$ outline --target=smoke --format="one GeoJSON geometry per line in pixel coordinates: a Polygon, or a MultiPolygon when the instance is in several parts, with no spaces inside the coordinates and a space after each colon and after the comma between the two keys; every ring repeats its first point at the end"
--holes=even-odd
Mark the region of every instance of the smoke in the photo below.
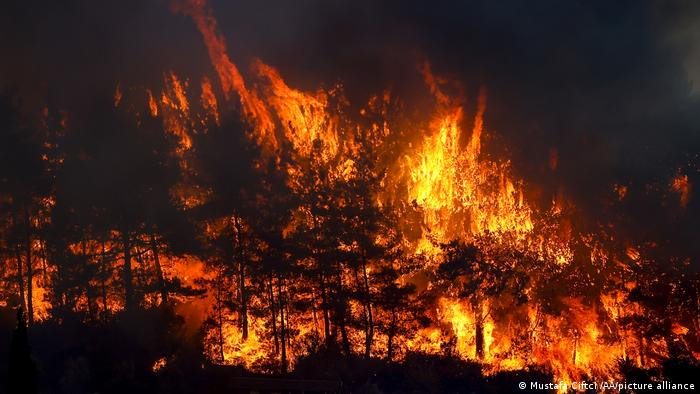
{"type": "MultiPolygon", "coordinates": [[[[278,68],[292,86],[310,90],[342,81],[352,102],[359,102],[388,87],[406,95],[412,92],[417,63],[428,58],[435,73],[462,81],[473,108],[479,86],[487,86],[489,93],[485,122],[490,153],[510,156],[515,172],[529,184],[530,197],[546,207],[557,193],[572,201],[585,219],[580,225],[588,229],[599,222],[612,221],[631,239],[642,241],[652,239],[681,254],[700,256],[700,235],[693,221],[700,217],[698,197],[691,192],[687,206],[681,208],[678,196],[669,186],[672,178],[682,172],[699,191],[700,111],[697,86],[700,82],[700,7],[696,2],[606,1],[399,1],[377,2],[368,0],[230,1],[210,1],[229,51],[243,72],[254,56],[278,68]],[[628,194],[618,202],[615,185],[627,186],[628,194]]],[[[16,86],[29,105],[50,102],[65,109],[77,111],[99,94],[110,94],[117,82],[129,86],[160,84],[163,71],[171,69],[196,81],[202,74],[215,75],[196,27],[187,16],[169,12],[168,1],[128,1],[112,2],[31,0],[10,2],[0,19],[0,47],[5,55],[0,68],[0,86],[16,86]]]]}
{"type": "Polygon", "coordinates": [[[206,54],[195,28],[185,17],[168,12],[167,2],[130,0],[97,3],[87,0],[70,0],[60,3],[42,0],[15,1],[6,2],[0,21],[0,47],[5,55],[0,65],[0,86],[17,90],[29,107],[50,104],[73,113],[78,113],[98,97],[112,96],[117,84],[124,86],[152,86],[162,82],[164,72],[174,69],[185,74],[198,75],[208,65],[206,54]]]}

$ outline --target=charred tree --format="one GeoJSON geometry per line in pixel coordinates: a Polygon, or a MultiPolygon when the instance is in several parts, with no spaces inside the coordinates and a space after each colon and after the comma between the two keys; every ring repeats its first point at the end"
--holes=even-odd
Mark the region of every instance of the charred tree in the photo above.
{"type": "Polygon", "coordinates": [[[30,214],[26,204],[25,203],[24,209],[25,231],[24,249],[26,266],[27,280],[27,302],[28,324],[31,327],[34,323],[33,291],[34,286],[33,285],[34,274],[32,260],[32,234],[30,214]]]}
{"type": "Polygon", "coordinates": [[[150,248],[152,252],[155,265],[156,272],[159,290],[160,290],[161,304],[162,306],[168,305],[168,290],[161,263],[158,243],[155,234],[151,234],[150,243],[150,248]]]}
{"type": "Polygon", "coordinates": [[[25,298],[24,283],[24,279],[20,249],[17,245],[15,248],[16,273],[16,281],[18,289],[18,294],[20,302],[20,306],[22,310],[26,310],[27,306],[26,305],[25,298]]]}
{"type": "Polygon", "coordinates": [[[288,369],[287,348],[287,325],[285,319],[285,312],[286,306],[285,297],[283,291],[284,283],[282,278],[278,276],[277,280],[278,300],[280,316],[280,333],[281,355],[281,373],[286,374],[288,369]]]}
{"type": "Polygon", "coordinates": [[[239,294],[239,320],[242,333],[242,337],[244,341],[248,339],[248,302],[249,298],[247,293],[246,276],[246,255],[244,241],[243,226],[239,217],[234,214],[232,221],[232,232],[235,243],[236,253],[238,262],[237,263],[238,288],[239,294]]]}
{"type": "Polygon", "coordinates": [[[8,392],[12,394],[29,394],[37,392],[36,371],[36,366],[32,358],[27,329],[26,320],[22,309],[17,309],[17,326],[13,333],[10,348],[9,359],[8,392]]]}

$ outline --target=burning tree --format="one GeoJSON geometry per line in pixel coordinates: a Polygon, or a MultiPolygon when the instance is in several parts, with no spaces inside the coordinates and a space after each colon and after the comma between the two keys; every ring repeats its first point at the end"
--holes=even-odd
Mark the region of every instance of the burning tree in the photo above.
{"type": "Polygon", "coordinates": [[[529,280],[522,260],[518,260],[516,256],[506,254],[501,251],[484,249],[489,243],[480,242],[481,248],[473,244],[465,244],[456,240],[442,246],[445,252],[445,256],[436,273],[439,281],[446,287],[446,293],[468,302],[474,316],[475,348],[475,357],[482,360],[485,354],[484,343],[484,324],[491,314],[490,300],[508,291],[513,297],[515,307],[527,301],[525,293],[529,280]]]}

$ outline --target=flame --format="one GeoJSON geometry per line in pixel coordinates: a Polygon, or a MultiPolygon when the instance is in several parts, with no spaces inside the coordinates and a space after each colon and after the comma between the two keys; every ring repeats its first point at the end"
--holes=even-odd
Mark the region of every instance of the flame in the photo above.
{"type": "Polygon", "coordinates": [[[261,339],[258,335],[258,332],[264,332],[264,327],[261,326],[262,321],[254,320],[255,324],[252,328],[251,333],[245,341],[243,338],[242,333],[235,320],[227,319],[223,324],[222,329],[224,340],[222,349],[218,346],[217,330],[211,330],[207,332],[206,342],[211,342],[216,344],[209,348],[209,357],[221,364],[236,365],[243,365],[249,368],[253,368],[269,357],[272,352],[261,339]],[[223,354],[223,359],[220,358],[219,354],[223,354]]]}
{"type": "MultiPolygon", "coordinates": [[[[417,68],[432,99],[421,120],[411,124],[410,130],[400,130],[386,118],[393,99],[389,90],[370,98],[360,114],[365,121],[375,115],[382,120],[369,125],[348,119],[341,85],[309,92],[291,87],[276,69],[256,58],[251,64],[248,84],[227,52],[224,37],[218,32],[217,21],[203,0],[187,0],[176,3],[173,9],[191,17],[202,36],[219,82],[216,90],[208,76],[201,77],[199,95],[190,93],[190,82],[171,71],[163,74],[163,89],[159,96],[146,88],[148,110],[153,117],[161,117],[165,130],[179,137],[181,152],[192,147],[192,136],[213,122],[218,125],[232,100],[250,127],[248,137],[257,143],[289,179],[289,186],[298,191],[310,161],[328,170],[328,182],[351,182],[358,176],[360,143],[368,143],[380,151],[382,139],[401,132],[412,137],[390,159],[375,203],[381,207],[393,204],[412,213],[399,213],[397,226],[406,230],[401,243],[409,257],[425,262],[416,277],[399,277],[399,283],[421,282],[421,291],[430,292],[435,290],[426,273],[440,263],[442,244],[455,240],[474,243],[486,237],[517,252],[530,253],[536,261],[556,271],[574,262],[575,228],[567,214],[573,207],[562,190],[552,197],[551,207],[537,207],[528,200],[524,182],[514,177],[510,161],[488,156],[487,91],[482,86],[472,107],[464,98],[447,94],[449,81],[433,74],[429,61],[417,68]],[[281,154],[292,159],[282,167],[281,154]]],[[[559,380],[570,381],[590,377],[612,377],[617,360],[626,356],[643,364],[645,348],[662,354],[663,341],[634,338],[620,323],[629,315],[643,313],[641,306],[626,299],[623,294],[610,291],[593,302],[570,295],[556,298],[564,306],[561,314],[547,313],[537,303],[518,305],[510,294],[490,296],[477,306],[448,294],[440,294],[429,310],[434,324],[416,329],[415,335],[400,334],[398,356],[414,350],[436,354],[450,350],[455,356],[484,363],[486,373],[524,368],[533,363],[549,366],[559,380]],[[483,355],[477,351],[477,326],[483,336],[483,355]],[[507,316],[497,316],[495,311],[508,308],[507,316]]],[[[215,363],[244,365],[252,370],[267,370],[280,355],[269,339],[271,329],[266,319],[250,313],[247,339],[239,323],[242,313],[219,305],[213,289],[200,299],[180,299],[175,310],[186,318],[190,334],[203,329],[206,356],[215,363]]],[[[273,318],[290,329],[288,360],[292,364],[319,336],[324,327],[313,300],[311,309],[273,318]]],[[[202,280],[213,282],[220,277],[206,262],[190,257],[162,259],[165,278],[177,277],[190,287],[202,280]]],[[[644,261],[643,254],[635,245],[614,253],[602,247],[594,235],[579,235],[590,251],[583,257],[596,268],[625,255],[635,262],[644,261]]],[[[680,206],[687,207],[692,187],[686,175],[678,174],[670,183],[671,190],[679,194],[680,206]]],[[[309,210],[302,206],[283,230],[284,238],[312,219],[309,210]]],[[[34,295],[35,315],[40,319],[47,315],[43,284],[35,278],[34,295]]],[[[206,192],[200,195],[184,188],[173,191],[187,207],[201,205],[207,198],[206,192]]],[[[371,355],[388,355],[387,335],[377,333],[371,355]]],[[[362,352],[363,333],[358,328],[348,328],[354,352],[362,352]]],[[[363,304],[351,300],[348,311],[353,321],[360,321],[366,313],[363,304]]],[[[548,169],[556,171],[561,162],[557,149],[549,151],[548,169]]],[[[70,245],[76,253],[86,246],[92,255],[99,255],[98,244],[80,245],[70,245]]],[[[629,188],[625,185],[612,186],[619,200],[624,200],[629,188]]],[[[108,310],[113,311],[123,308],[122,301],[111,295],[108,310]]],[[[258,310],[267,309],[262,295],[251,297],[258,310]]],[[[207,223],[207,237],[221,231],[217,223],[207,223]]],[[[673,332],[684,336],[689,329],[674,321],[673,332]]],[[[168,361],[163,357],[153,364],[154,373],[165,367],[168,361]]],[[[119,83],[113,96],[116,107],[123,100],[119,83]]],[[[350,273],[343,273],[342,282],[351,282],[350,273]]],[[[532,277],[532,289],[544,279],[532,277]]],[[[374,241],[382,243],[387,234],[379,234],[374,241]]],[[[357,245],[341,245],[342,252],[350,250],[357,245]]],[[[379,271],[369,263],[368,276],[379,271]]],[[[636,285],[631,282],[620,285],[630,289],[636,285]]],[[[157,298],[144,301],[155,306],[157,298]]],[[[90,304],[83,294],[80,303],[90,304]]]]}
{"type": "Polygon", "coordinates": [[[161,358],[155,361],[152,367],[152,370],[154,373],[159,371],[163,369],[167,364],[167,359],[164,357],[161,358]]]}
{"type": "MultiPolygon", "coordinates": [[[[434,114],[425,126],[417,143],[406,147],[384,184],[387,190],[378,197],[378,204],[394,199],[414,204],[421,214],[421,236],[405,240],[415,255],[427,255],[434,262],[441,250],[435,245],[453,239],[472,240],[487,233],[506,243],[512,243],[519,248],[536,250],[541,259],[566,265],[574,256],[567,243],[571,236],[570,226],[556,224],[567,204],[562,195],[556,197],[548,216],[555,224],[540,223],[539,231],[535,231],[534,210],[525,199],[523,186],[510,175],[510,162],[489,159],[482,154],[487,96],[485,88],[480,89],[469,136],[464,135],[465,107],[462,100],[453,99],[442,90],[446,81],[434,75],[426,61],[419,69],[434,100],[434,114]],[[403,184],[407,195],[398,194],[403,184]]],[[[321,142],[321,162],[330,165],[330,158],[338,158],[339,168],[331,168],[341,180],[353,177],[355,148],[352,134],[337,127],[341,120],[330,105],[330,98],[339,94],[340,89],[305,92],[290,87],[275,69],[259,60],[254,60],[251,67],[256,83],[248,88],[240,72],[227,54],[223,37],[217,34],[217,21],[202,1],[192,0],[176,6],[177,10],[192,17],[204,39],[226,100],[235,92],[241,103],[244,117],[254,126],[250,137],[272,154],[286,146],[299,159],[309,159],[316,143],[321,142]]],[[[600,344],[601,332],[597,325],[596,312],[573,299],[566,302],[577,316],[575,326],[563,316],[542,322],[532,310],[522,309],[518,315],[536,332],[530,337],[529,352],[517,353],[517,324],[504,328],[489,315],[483,319],[484,362],[492,366],[492,371],[522,368],[530,361],[548,364],[560,378],[580,377],[599,365],[610,365],[619,353],[614,346],[608,349],[600,344]],[[602,350],[606,352],[603,360],[595,356],[602,350]]],[[[460,300],[443,297],[435,304],[436,326],[419,329],[417,335],[404,340],[403,349],[436,353],[442,351],[440,343],[451,337],[455,339],[455,350],[458,356],[476,360],[475,337],[475,312],[484,317],[485,310],[476,311],[460,300]]],[[[244,339],[236,319],[229,312],[221,317],[221,332],[207,330],[208,356],[214,361],[227,364],[238,363],[251,368],[262,365],[274,351],[264,339],[267,328],[260,319],[252,319],[249,338],[244,339]]],[[[293,323],[301,332],[310,335],[320,332],[317,316],[297,314],[293,323]]],[[[217,103],[210,82],[203,80],[201,100],[208,113],[216,114],[217,103]]],[[[383,111],[382,105],[391,101],[389,91],[380,96],[373,97],[360,114],[367,117],[369,111],[383,111]]],[[[390,125],[374,123],[366,135],[386,136],[392,132],[390,125]]],[[[284,169],[292,179],[297,178],[304,170],[291,166],[284,169]]],[[[362,316],[362,306],[351,301],[351,315],[362,316]]],[[[350,334],[359,353],[360,333],[353,330],[350,334]]],[[[376,352],[387,351],[380,345],[376,345],[376,352]]],[[[300,353],[290,350],[290,360],[300,353]]],[[[285,231],[293,231],[295,224],[291,223],[285,231]]]]}
{"type": "Polygon", "coordinates": [[[626,254],[630,259],[634,261],[638,261],[640,259],[641,255],[638,249],[632,246],[631,246],[626,249],[626,254]]]}
{"type": "Polygon", "coordinates": [[[152,116],[157,118],[158,114],[158,105],[155,99],[151,90],[147,89],[148,102],[148,106],[152,116]]]}
{"type": "Polygon", "coordinates": [[[274,134],[274,125],[271,115],[262,100],[259,99],[255,92],[248,90],[243,78],[235,64],[231,60],[227,54],[225,40],[217,31],[217,21],[207,8],[204,0],[190,0],[180,3],[175,3],[173,8],[178,11],[190,16],[194,21],[204,40],[211,61],[218,75],[224,96],[228,99],[235,92],[239,97],[244,114],[254,123],[258,132],[258,142],[262,145],[267,145],[277,149],[277,140],[274,134]]]}
{"type": "Polygon", "coordinates": [[[187,83],[181,81],[173,71],[164,75],[164,88],[161,97],[161,106],[163,114],[163,121],[166,130],[179,137],[181,145],[184,149],[188,149],[192,143],[188,131],[188,124],[190,117],[190,108],[186,93],[187,83]]]}
{"type": "MultiPolygon", "coordinates": [[[[400,172],[408,174],[408,198],[423,209],[426,233],[443,243],[456,238],[466,239],[488,232],[496,234],[510,233],[521,239],[533,229],[530,209],[523,199],[523,190],[509,177],[509,162],[497,163],[480,157],[486,102],[486,91],[482,87],[480,91],[470,139],[466,147],[461,147],[463,115],[463,107],[447,97],[435,84],[437,79],[431,74],[428,66],[423,66],[424,77],[438,104],[438,114],[430,124],[428,131],[419,148],[405,155],[400,172]]],[[[434,250],[425,238],[418,242],[417,251],[434,250]]]]}
{"type": "Polygon", "coordinates": [[[261,95],[276,115],[284,130],[285,139],[291,142],[295,151],[302,156],[308,156],[311,152],[312,146],[315,141],[322,139],[325,151],[323,156],[327,158],[337,153],[339,145],[335,122],[328,112],[328,94],[321,90],[314,94],[306,93],[290,88],[275,69],[263,63],[259,60],[255,60],[252,67],[253,71],[264,84],[263,91],[261,95]]]}
{"type": "Polygon", "coordinates": [[[218,102],[214,93],[213,88],[210,81],[207,77],[203,77],[201,85],[201,101],[205,110],[214,120],[217,125],[219,124],[218,102]]]}
{"type": "Polygon", "coordinates": [[[33,288],[32,297],[34,317],[35,321],[39,321],[46,320],[50,315],[51,304],[49,300],[49,290],[47,282],[46,284],[42,275],[38,275],[33,278],[33,288]]]}
{"type": "Polygon", "coordinates": [[[692,184],[690,183],[687,174],[679,174],[673,178],[670,184],[671,189],[679,195],[679,203],[682,208],[686,207],[690,199],[691,189],[692,184]]]}

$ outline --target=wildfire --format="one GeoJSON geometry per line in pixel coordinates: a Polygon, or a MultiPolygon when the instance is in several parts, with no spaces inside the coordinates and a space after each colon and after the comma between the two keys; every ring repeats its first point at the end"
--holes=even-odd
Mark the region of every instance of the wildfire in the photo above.
{"type": "MultiPolygon", "coordinates": [[[[261,282],[246,276],[245,258],[254,271],[262,268],[264,258],[243,256],[244,245],[260,253],[267,253],[268,241],[243,241],[249,223],[238,214],[204,223],[203,237],[210,241],[230,232],[228,262],[240,280],[226,280],[220,269],[204,258],[159,256],[160,241],[145,235],[132,240],[140,248],[132,269],[156,273],[163,284],[176,277],[184,287],[194,288],[202,280],[213,285],[200,298],[177,297],[176,311],[186,318],[189,333],[203,332],[206,356],[214,363],[243,365],[251,370],[272,371],[283,351],[289,364],[328,337],[349,339],[349,351],[399,359],[409,352],[444,353],[482,363],[487,373],[526,368],[533,364],[545,365],[560,379],[570,381],[593,377],[612,377],[619,359],[635,359],[640,366],[654,365],[648,354],[663,354],[662,339],[635,337],[624,323],[643,312],[641,305],[606,287],[595,300],[587,299],[570,284],[560,284],[562,295],[536,293],[553,277],[579,263],[596,274],[624,260],[642,265],[646,255],[642,248],[629,241],[615,250],[608,246],[613,236],[577,233],[568,212],[574,208],[562,191],[553,196],[551,207],[541,207],[529,200],[525,182],[515,177],[509,160],[488,155],[487,92],[482,86],[472,106],[465,97],[452,97],[449,82],[434,74],[428,61],[418,67],[430,105],[426,105],[420,119],[404,130],[389,120],[387,107],[397,99],[388,90],[370,98],[360,112],[361,120],[350,117],[342,85],[310,92],[291,87],[275,68],[255,58],[245,76],[230,58],[216,19],[203,0],[176,1],[173,9],[191,17],[200,33],[219,82],[206,75],[186,79],[171,71],[163,72],[162,89],[142,89],[145,116],[162,122],[163,128],[180,142],[177,151],[183,168],[188,168],[187,154],[209,127],[221,126],[226,113],[238,109],[247,127],[247,137],[261,148],[261,161],[284,177],[290,190],[320,200],[317,207],[297,207],[281,231],[284,241],[300,229],[323,231],[336,223],[315,222],[312,210],[349,210],[348,195],[363,176],[378,178],[379,190],[371,190],[371,208],[395,208],[396,220],[364,241],[372,247],[389,244],[395,235],[402,257],[386,257],[399,273],[391,279],[394,291],[407,284],[419,290],[409,301],[430,300],[426,311],[432,323],[401,330],[382,326],[376,333],[360,326],[376,316],[407,327],[416,322],[398,322],[396,309],[382,309],[373,304],[381,295],[371,287],[381,279],[382,267],[361,255],[362,265],[338,268],[334,278],[320,276],[321,288],[294,288],[295,272],[288,278],[271,274],[261,282]],[[439,290],[439,268],[450,242],[479,246],[483,255],[469,257],[482,263],[483,270],[503,268],[485,280],[493,283],[471,285],[470,290],[479,296],[469,300],[456,288],[479,274],[471,271],[439,290]],[[366,296],[342,306],[348,321],[331,320],[327,309],[329,288],[356,285],[366,296]],[[345,185],[344,194],[335,201],[324,201],[322,182],[345,185]],[[368,151],[382,156],[381,167],[363,171],[361,162],[368,151]],[[397,148],[387,148],[384,141],[395,135],[412,136],[397,148]],[[501,291],[500,276],[515,277],[514,291],[501,291]],[[314,166],[321,167],[324,178],[310,181],[306,177],[314,166]],[[536,297],[546,298],[545,303],[527,303],[536,297]],[[295,304],[286,298],[300,293],[295,304]],[[577,242],[586,252],[577,254],[577,242]]],[[[93,271],[105,270],[106,256],[118,254],[115,240],[73,243],[67,247],[93,271]]],[[[123,309],[124,300],[103,290],[116,275],[108,271],[101,283],[92,280],[77,301],[93,314],[94,305],[102,302],[105,313],[123,309]]],[[[50,314],[45,280],[37,274],[33,279],[33,316],[40,321],[50,314]]],[[[204,206],[211,194],[180,185],[170,192],[188,209],[204,206]]],[[[677,174],[668,185],[684,209],[689,204],[692,186],[687,175],[677,174]]],[[[358,250],[360,241],[347,237],[333,252],[341,256],[358,250]]],[[[112,99],[116,108],[128,103],[130,90],[117,85],[112,99]]],[[[555,172],[562,161],[556,148],[549,149],[548,169],[555,172]]],[[[620,202],[629,196],[629,186],[615,184],[610,192],[620,202]]],[[[300,270],[314,272],[314,250],[299,262],[300,270]]],[[[168,296],[165,290],[142,301],[149,306],[161,305],[168,296]]],[[[685,335],[689,329],[677,322],[670,323],[675,335],[685,335]]],[[[152,372],[163,370],[169,361],[164,357],[153,362],[152,372]]],[[[632,290],[638,283],[618,280],[617,285],[632,290]]],[[[581,286],[597,286],[587,276],[581,286]]],[[[114,230],[111,239],[122,236],[114,230]]]]}
{"type": "MultiPolygon", "coordinates": [[[[482,142],[485,131],[486,89],[479,92],[469,135],[464,135],[465,109],[461,99],[452,98],[442,90],[445,81],[433,75],[427,62],[419,69],[434,100],[435,106],[417,144],[405,147],[384,183],[386,190],[378,199],[380,203],[399,200],[405,205],[414,204],[421,216],[418,235],[403,240],[413,254],[426,256],[428,266],[437,259],[440,249],[437,245],[454,239],[471,240],[487,235],[520,250],[536,250],[539,259],[565,265],[572,261],[573,254],[567,242],[570,237],[570,228],[555,221],[563,212],[563,199],[557,198],[551,210],[538,214],[550,218],[554,224],[535,221],[536,210],[524,199],[524,185],[510,176],[510,162],[493,160],[482,155],[482,142]],[[406,195],[397,193],[403,184],[406,195]],[[555,236],[542,236],[552,231],[555,236]]],[[[564,317],[542,320],[542,312],[522,307],[518,313],[532,333],[527,341],[528,351],[517,352],[521,323],[506,327],[491,316],[492,305],[485,303],[477,309],[457,299],[442,296],[433,309],[438,320],[433,327],[421,329],[417,336],[404,340],[403,351],[441,352],[441,343],[453,337],[456,354],[466,359],[481,359],[497,370],[521,368],[532,361],[549,365],[560,378],[572,379],[590,375],[611,366],[622,353],[620,344],[603,344],[604,331],[598,326],[598,311],[572,298],[566,300],[571,318],[564,317]],[[483,356],[477,350],[476,341],[483,341],[483,356]]],[[[342,95],[342,87],[310,93],[291,88],[275,69],[259,60],[252,61],[251,73],[256,80],[251,89],[227,53],[224,39],[217,31],[217,21],[202,1],[191,1],[177,5],[176,10],[191,16],[203,37],[226,101],[234,94],[238,96],[246,120],[254,126],[252,137],[269,155],[289,148],[300,162],[312,156],[315,144],[320,143],[321,163],[341,163],[338,173],[345,180],[353,177],[355,149],[352,132],[339,126],[342,115],[334,112],[330,98],[342,95]]],[[[266,329],[261,320],[254,319],[247,338],[243,336],[237,318],[227,315],[221,317],[219,332],[208,330],[209,355],[212,360],[222,363],[239,363],[251,368],[263,366],[274,350],[260,338],[266,329]]],[[[187,98],[182,96],[183,88],[174,75],[168,75],[161,103],[187,115],[187,98]]],[[[220,107],[207,77],[202,80],[201,105],[218,124],[220,107]]],[[[295,324],[302,332],[312,334],[321,331],[315,311],[311,319],[300,318],[295,324]]],[[[282,169],[293,179],[305,172],[302,168],[289,167],[282,169]]],[[[384,135],[392,134],[391,125],[374,125],[374,131],[384,135]]],[[[550,168],[555,171],[559,159],[555,149],[551,151],[550,168]]],[[[374,96],[361,115],[378,107],[374,96]]],[[[362,315],[362,305],[352,304],[350,313],[362,315]]],[[[410,218],[404,217],[401,225],[411,227],[410,218]]],[[[618,188],[617,192],[623,199],[626,189],[618,188]]],[[[374,346],[379,353],[387,351],[380,346],[374,346]]],[[[359,124],[348,129],[362,129],[359,124]]],[[[382,99],[389,101],[388,91],[382,99]]],[[[592,262],[600,258],[592,255],[592,262]]]]}

